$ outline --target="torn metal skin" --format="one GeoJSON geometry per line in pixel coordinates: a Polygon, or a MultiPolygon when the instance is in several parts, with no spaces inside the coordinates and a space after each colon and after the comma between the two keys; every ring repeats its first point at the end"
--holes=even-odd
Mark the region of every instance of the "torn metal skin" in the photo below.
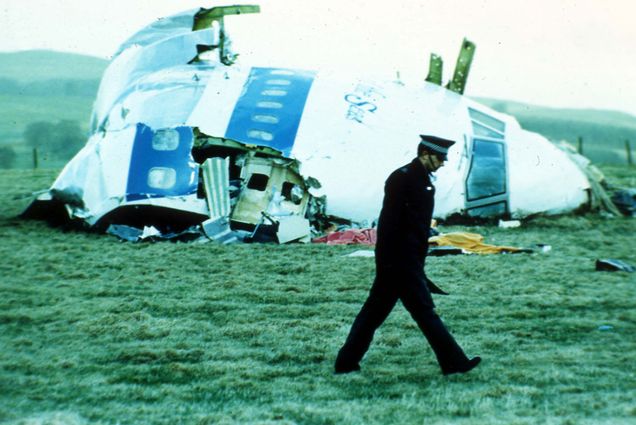
{"type": "Polygon", "coordinates": [[[196,128],[193,130],[195,137],[192,153],[195,160],[200,166],[201,176],[197,193],[205,196],[211,220],[226,217],[232,230],[246,231],[254,234],[260,225],[276,225],[277,242],[284,243],[296,241],[309,242],[312,229],[323,229],[331,219],[324,214],[326,201],[325,197],[315,196],[309,192],[313,189],[320,189],[320,183],[312,177],[304,178],[299,172],[300,162],[294,159],[284,157],[281,152],[266,146],[245,144],[234,140],[205,135],[196,128]],[[217,160],[216,171],[211,171],[213,160],[217,160]]]}
{"type": "MultiPolygon", "coordinates": [[[[310,221],[318,222],[324,199],[310,195],[310,189],[319,187],[319,183],[314,179],[310,178],[306,180],[299,173],[299,161],[284,157],[281,152],[269,147],[245,144],[230,139],[208,136],[195,129],[195,141],[193,149],[193,156],[198,163],[205,163],[211,158],[226,158],[228,187],[227,195],[218,196],[219,188],[213,187],[218,178],[201,178],[198,193],[206,193],[209,211],[225,211],[216,203],[226,203],[230,206],[229,219],[232,228],[251,232],[265,221],[266,216],[269,221],[282,222],[290,222],[290,217],[304,219],[307,215],[305,235],[296,239],[300,239],[310,234],[310,221]]],[[[299,227],[297,219],[294,226],[299,227]]],[[[210,214],[213,219],[215,214],[210,214]]]]}

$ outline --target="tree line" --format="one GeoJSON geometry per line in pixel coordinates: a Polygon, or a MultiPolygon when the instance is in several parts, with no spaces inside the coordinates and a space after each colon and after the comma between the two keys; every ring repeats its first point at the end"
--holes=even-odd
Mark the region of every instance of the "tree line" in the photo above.
{"type": "MultiPolygon", "coordinates": [[[[25,144],[30,148],[35,149],[41,153],[45,153],[53,158],[61,160],[68,160],[80,150],[86,142],[87,136],[77,121],[71,120],[62,120],[55,123],[47,121],[38,121],[28,124],[24,130],[23,137],[25,144]]],[[[11,168],[17,159],[17,155],[13,147],[9,146],[0,146],[0,168],[11,168]]]]}

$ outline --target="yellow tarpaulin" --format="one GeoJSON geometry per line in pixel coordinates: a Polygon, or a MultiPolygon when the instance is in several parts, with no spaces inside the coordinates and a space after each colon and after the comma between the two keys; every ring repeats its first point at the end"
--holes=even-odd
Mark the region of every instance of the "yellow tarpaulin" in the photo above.
{"type": "Polygon", "coordinates": [[[521,248],[505,246],[497,246],[484,243],[484,237],[479,234],[464,232],[451,232],[453,233],[442,234],[435,236],[429,238],[429,244],[433,246],[452,246],[460,248],[472,253],[485,254],[493,254],[515,252],[523,251],[521,248]]]}

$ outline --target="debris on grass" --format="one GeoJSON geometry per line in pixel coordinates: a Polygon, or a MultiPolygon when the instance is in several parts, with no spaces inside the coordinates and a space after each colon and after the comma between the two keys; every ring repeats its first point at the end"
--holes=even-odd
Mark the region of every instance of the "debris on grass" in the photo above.
{"type": "Polygon", "coordinates": [[[374,251],[370,250],[358,250],[345,255],[343,256],[350,257],[366,257],[372,258],[376,257],[374,251]]]}
{"type": "Polygon", "coordinates": [[[484,254],[506,253],[535,252],[532,250],[523,248],[508,246],[498,246],[485,243],[482,235],[474,233],[464,232],[450,232],[452,233],[442,234],[429,238],[429,243],[435,247],[443,247],[450,246],[462,249],[471,253],[484,254]]]}
{"type": "Polygon", "coordinates": [[[629,264],[620,260],[614,259],[597,259],[595,267],[597,271],[617,271],[634,272],[636,271],[636,267],[629,264]]]}
{"type": "Polygon", "coordinates": [[[517,228],[521,226],[521,221],[517,220],[511,220],[507,221],[503,220],[500,219],[498,223],[498,227],[507,229],[508,228],[517,228]]]}
{"type": "Polygon", "coordinates": [[[541,253],[546,253],[551,251],[552,250],[552,246],[551,245],[539,243],[540,244],[534,244],[541,253]]]}
{"type": "Polygon", "coordinates": [[[361,229],[352,228],[344,230],[332,232],[324,236],[312,240],[313,243],[325,243],[329,245],[348,245],[352,244],[369,245],[375,245],[377,238],[377,233],[376,228],[371,228],[361,229]]]}

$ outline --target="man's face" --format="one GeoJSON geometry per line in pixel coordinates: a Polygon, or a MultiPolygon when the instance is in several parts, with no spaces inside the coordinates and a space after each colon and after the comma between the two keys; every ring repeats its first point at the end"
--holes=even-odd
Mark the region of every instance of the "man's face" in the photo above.
{"type": "Polygon", "coordinates": [[[423,152],[419,158],[422,163],[426,169],[430,172],[435,172],[444,165],[445,161],[441,156],[431,153],[427,152],[423,152]]]}

